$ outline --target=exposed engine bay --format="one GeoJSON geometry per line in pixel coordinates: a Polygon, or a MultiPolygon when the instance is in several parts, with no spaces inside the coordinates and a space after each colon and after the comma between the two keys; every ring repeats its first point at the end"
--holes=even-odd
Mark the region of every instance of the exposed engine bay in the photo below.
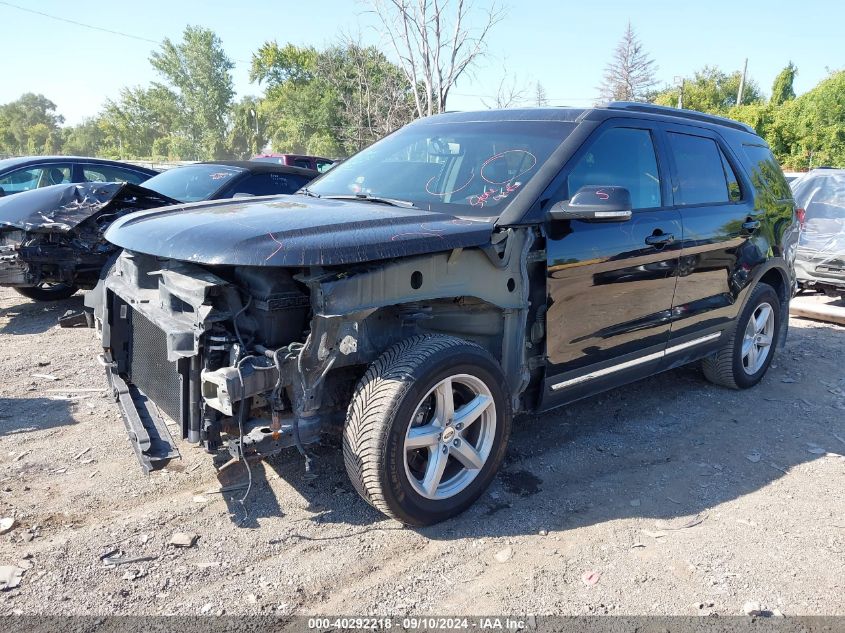
{"type": "MultiPolygon", "coordinates": [[[[422,332],[452,333],[476,342],[500,357],[518,410],[538,362],[530,362],[529,355],[540,354],[523,346],[529,318],[528,274],[544,275],[542,257],[528,257],[535,236],[528,230],[508,231],[485,248],[462,249],[384,262],[365,262],[342,269],[316,266],[300,268],[195,264],[125,250],[96,289],[85,297],[103,337],[104,363],[138,457],[146,471],[160,468],[179,453],[162,414],[179,425],[183,439],[204,445],[211,453],[223,448],[234,458],[271,455],[292,446],[307,456],[304,446],[342,427],[355,385],[368,366],[391,344],[422,332]]],[[[531,336],[542,337],[542,315],[534,315],[531,336]]],[[[542,305],[542,297],[535,297],[533,305],[542,305]]]]}

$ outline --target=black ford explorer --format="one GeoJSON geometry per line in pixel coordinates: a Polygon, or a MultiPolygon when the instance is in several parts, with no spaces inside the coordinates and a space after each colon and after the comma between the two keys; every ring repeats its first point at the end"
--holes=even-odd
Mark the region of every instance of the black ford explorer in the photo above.
{"type": "Polygon", "coordinates": [[[147,471],[179,456],[163,415],[180,424],[182,438],[242,460],[296,447],[310,464],[307,446],[325,433],[341,432],[347,472],[362,497],[381,511],[409,525],[430,525],[463,511],[482,493],[502,463],[514,414],[546,410],[696,360],[710,381],[731,388],[750,388],[761,380],[786,334],[789,302],[795,288],[793,264],[798,233],[791,191],[765,142],[744,124],[693,112],[631,103],[614,103],[595,109],[535,109],[444,114],[416,121],[345,161],[295,195],[264,201],[226,201],[137,212],[115,221],[105,237],[125,250],[87,300],[102,331],[103,360],[137,454],[147,471]]]}

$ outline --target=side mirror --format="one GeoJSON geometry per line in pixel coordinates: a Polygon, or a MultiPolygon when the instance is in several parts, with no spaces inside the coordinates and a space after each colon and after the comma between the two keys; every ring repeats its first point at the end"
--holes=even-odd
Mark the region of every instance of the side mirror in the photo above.
{"type": "Polygon", "coordinates": [[[630,193],[626,188],[614,186],[584,186],[577,191],[570,200],[558,202],[550,209],[549,216],[554,220],[572,220],[620,222],[629,220],[632,215],[632,205],[630,193]]]}

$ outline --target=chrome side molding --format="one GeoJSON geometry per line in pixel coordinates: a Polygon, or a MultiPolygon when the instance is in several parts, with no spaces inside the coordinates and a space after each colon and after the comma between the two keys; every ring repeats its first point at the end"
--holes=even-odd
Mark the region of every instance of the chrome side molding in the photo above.
{"type": "Polygon", "coordinates": [[[621,371],[662,358],[668,355],[694,347],[717,339],[722,335],[722,331],[718,331],[668,348],[662,351],[650,354],[615,365],[601,369],[552,385],[551,389],[555,391],[576,385],[621,371]]]}

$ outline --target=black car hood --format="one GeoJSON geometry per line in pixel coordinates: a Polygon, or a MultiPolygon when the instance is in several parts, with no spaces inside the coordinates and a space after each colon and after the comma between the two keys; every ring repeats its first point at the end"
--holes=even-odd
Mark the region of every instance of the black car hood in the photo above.
{"type": "Polygon", "coordinates": [[[371,202],[317,199],[295,194],[250,201],[227,201],[186,205],[131,214],[114,222],[105,235],[110,242],[132,251],[178,260],[221,265],[283,266],[339,265],[449,250],[454,248],[479,246],[490,242],[493,221],[467,220],[439,212],[399,208],[371,202]]]}
{"type": "Polygon", "coordinates": [[[67,232],[100,211],[108,211],[107,206],[118,208],[134,207],[141,209],[174,204],[178,201],[143,187],[128,183],[84,183],[54,185],[24,192],[7,197],[0,197],[0,227],[12,227],[32,232],[67,232]]]}

